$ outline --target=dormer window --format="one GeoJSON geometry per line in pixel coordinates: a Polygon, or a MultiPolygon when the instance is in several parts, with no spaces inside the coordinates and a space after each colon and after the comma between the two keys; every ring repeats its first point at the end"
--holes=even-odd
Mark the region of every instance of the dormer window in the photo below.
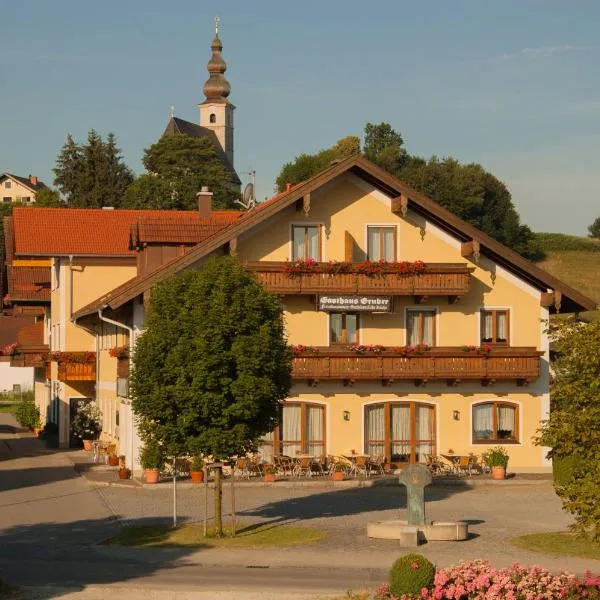
{"type": "Polygon", "coordinates": [[[216,123],[216,115],[215,113],[211,113],[209,117],[209,120],[211,124],[216,123]]]}

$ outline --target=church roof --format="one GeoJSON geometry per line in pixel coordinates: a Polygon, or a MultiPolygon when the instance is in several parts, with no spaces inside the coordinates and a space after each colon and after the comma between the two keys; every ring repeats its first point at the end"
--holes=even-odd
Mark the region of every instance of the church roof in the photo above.
{"type": "Polygon", "coordinates": [[[192,137],[207,137],[212,141],[219,159],[226,168],[230,171],[232,178],[232,182],[237,185],[241,185],[241,181],[235,170],[231,164],[227,156],[221,147],[214,131],[196,124],[177,117],[172,116],[169,121],[162,135],[172,135],[178,133],[188,135],[192,137]]]}

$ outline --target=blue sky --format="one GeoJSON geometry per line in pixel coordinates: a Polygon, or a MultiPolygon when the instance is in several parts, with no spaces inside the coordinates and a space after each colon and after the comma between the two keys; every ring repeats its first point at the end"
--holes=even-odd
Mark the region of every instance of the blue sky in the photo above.
{"type": "Polygon", "coordinates": [[[19,2],[0,0],[4,28],[0,38],[1,118],[0,170],[26,175],[32,172],[50,184],[55,158],[68,132],[81,141],[90,129],[116,133],[127,163],[140,174],[142,151],[157,139],[167,122],[171,103],[176,106],[176,115],[196,122],[214,28],[214,15],[219,14],[235,116],[236,169],[245,182],[250,168],[256,169],[259,199],[272,194],[274,179],[283,164],[299,154],[331,146],[341,137],[361,134],[366,122],[388,122],[403,135],[409,153],[455,157],[464,162],[478,161],[507,184],[524,222],[536,230],[583,234],[600,211],[600,35],[600,2],[537,0],[482,2],[478,0],[403,1],[305,0],[298,2],[265,0],[208,2],[204,1],[105,0],[101,2],[26,0],[19,2]]]}

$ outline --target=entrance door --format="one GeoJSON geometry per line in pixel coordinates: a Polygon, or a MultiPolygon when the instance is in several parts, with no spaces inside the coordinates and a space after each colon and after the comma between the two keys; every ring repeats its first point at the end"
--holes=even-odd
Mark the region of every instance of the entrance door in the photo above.
{"type": "Polygon", "coordinates": [[[72,425],[74,418],[78,411],[80,406],[89,403],[92,399],[88,397],[69,397],[69,447],[82,447],[82,442],[80,438],[74,435],[72,425]]]}

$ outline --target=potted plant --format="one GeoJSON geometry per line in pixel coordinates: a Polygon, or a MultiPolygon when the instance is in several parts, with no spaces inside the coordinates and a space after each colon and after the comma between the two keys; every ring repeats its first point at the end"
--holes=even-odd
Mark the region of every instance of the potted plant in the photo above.
{"type": "Polygon", "coordinates": [[[276,480],[277,470],[274,466],[270,465],[264,469],[264,481],[267,482],[275,482],[276,480]]]}
{"type": "Polygon", "coordinates": [[[119,464],[119,459],[117,455],[115,454],[110,454],[107,459],[107,462],[109,466],[118,466],[119,464]]]}
{"type": "Polygon", "coordinates": [[[128,479],[131,477],[131,473],[130,469],[124,467],[120,467],[118,472],[119,478],[120,479],[128,479]]]}
{"type": "Polygon", "coordinates": [[[33,400],[27,399],[22,399],[17,407],[15,415],[17,420],[22,427],[34,432],[37,437],[41,428],[41,418],[39,409],[35,404],[33,400]]]}
{"type": "Polygon", "coordinates": [[[333,481],[344,481],[346,474],[346,467],[343,463],[338,463],[334,465],[331,475],[333,481]]]}
{"type": "Polygon", "coordinates": [[[193,483],[204,483],[204,462],[203,457],[199,455],[195,455],[192,459],[190,466],[190,473],[191,479],[193,483]]]}
{"type": "Polygon", "coordinates": [[[157,483],[159,479],[160,470],[163,466],[164,462],[164,458],[162,450],[158,442],[154,440],[150,440],[145,444],[140,453],[140,461],[141,465],[144,470],[144,478],[146,483],[151,484],[157,483]]]}
{"type": "Polygon", "coordinates": [[[102,417],[100,409],[94,402],[87,402],[80,405],[71,423],[71,427],[75,436],[80,438],[83,442],[84,450],[88,451],[92,451],[92,440],[96,440],[102,429],[101,421],[102,417]]]}
{"type": "Polygon", "coordinates": [[[491,469],[492,479],[499,480],[505,479],[506,475],[506,470],[509,458],[508,454],[504,448],[500,446],[495,447],[490,449],[482,455],[482,461],[491,469]]]}

